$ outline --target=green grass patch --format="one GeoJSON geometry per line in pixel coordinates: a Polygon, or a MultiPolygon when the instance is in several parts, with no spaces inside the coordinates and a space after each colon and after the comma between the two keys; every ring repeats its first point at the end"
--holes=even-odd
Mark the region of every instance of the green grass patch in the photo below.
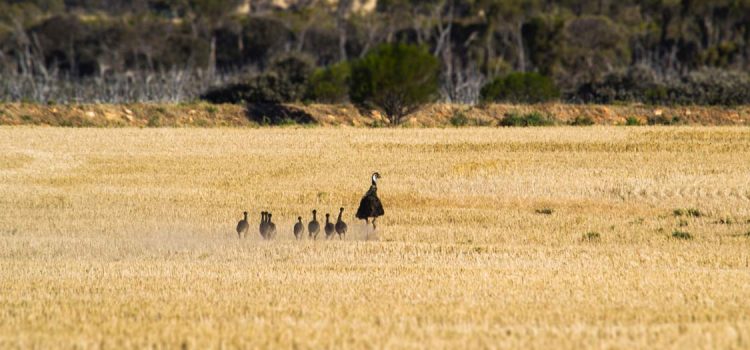
{"type": "Polygon", "coordinates": [[[642,125],[641,120],[636,117],[631,116],[626,119],[625,124],[627,126],[638,126],[642,125]]]}
{"type": "Polygon", "coordinates": [[[693,238],[691,234],[685,231],[674,231],[672,235],[672,237],[676,239],[687,240],[692,240],[693,238]]]}

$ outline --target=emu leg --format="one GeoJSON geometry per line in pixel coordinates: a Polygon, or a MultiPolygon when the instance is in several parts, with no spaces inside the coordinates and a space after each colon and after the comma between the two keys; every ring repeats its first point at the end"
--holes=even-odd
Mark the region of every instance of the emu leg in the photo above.
{"type": "Polygon", "coordinates": [[[366,232],[365,239],[368,240],[369,240],[369,229],[366,228],[369,226],[369,218],[365,218],[366,222],[365,229],[366,227],[365,234],[366,232]]]}

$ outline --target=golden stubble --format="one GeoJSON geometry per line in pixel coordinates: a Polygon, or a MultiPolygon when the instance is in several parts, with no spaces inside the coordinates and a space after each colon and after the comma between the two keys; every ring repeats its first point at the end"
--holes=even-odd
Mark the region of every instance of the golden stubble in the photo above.
{"type": "Polygon", "coordinates": [[[748,348],[750,342],[750,129],[705,127],[565,127],[529,129],[352,129],[348,128],[212,129],[100,129],[0,128],[0,347],[167,347],[322,348],[341,347],[406,348],[441,347],[600,348],[605,347],[748,348]],[[351,230],[345,241],[294,241],[291,231],[298,215],[307,223],[312,209],[335,216],[342,205],[351,230]],[[373,171],[383,174],[378,191],[387,211],[374,234],[352,217],[373,171]],[[272,210],[280,235],[275,242],[262,242],[257,230],[261,210],[272,210]],[[250,237],[240,241],[233,230],[245,209],[251,213],[250,237]],[[675,216],[674,209],[699,209],[701,217],[675,216]],[[691,240],[672,238],[674,231],[689,232],[691,240]]]}

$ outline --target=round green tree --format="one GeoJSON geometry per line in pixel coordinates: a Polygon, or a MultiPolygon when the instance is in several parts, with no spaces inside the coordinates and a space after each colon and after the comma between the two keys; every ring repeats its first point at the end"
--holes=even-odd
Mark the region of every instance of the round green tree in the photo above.
{"type": "Polygon", "coordinates": [[[387,117],[392,125],[399,125],[405,116],[416,111],[424,104],[433,101],[438,96],[439,76],[439,61],[423,47],[404,44],[385,44],[378,47],[361,59],[354,61],[351,68],[351,75],[350,98],[352,102],[368,107],[380,109],[387,117]]]}

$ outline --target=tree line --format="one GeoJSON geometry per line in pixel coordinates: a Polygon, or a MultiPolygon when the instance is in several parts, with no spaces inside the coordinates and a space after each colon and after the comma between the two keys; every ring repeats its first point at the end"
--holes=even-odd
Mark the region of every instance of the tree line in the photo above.
{"type": "Polygon", "coordinates": [[[320,1],[308,0],[288,1],[288,7],[278,8],[273,1],[208,0],[8,0],[0,1],[0,69],[3,100],[176,101],[193,99],[215,90],[216,86],[245,88],[243,98],[258,98],[258,88],[278,88],[283,101],[311,99],[334,102],[357,99],[357,91],[341,92],[342,81],[353,77],[350,63],[364,60],[367,54],[388,44],[406,43],[423,49],[436,60],[439,72],[436,82],[438,98],[446,102],[475,103],[482,101],[538,102],[555,99],[572,102],[618,102],[725,104],[750,103],[750,79],[747,74],[750,63],[750,0],[568,0],[560,1],[520,0],[379,0],[372,11],[357,10],[358,0],[320,1]],[[278,65],[287,62],[301,70],[280,78],[278,65]],[[286,78],[306,81],[304,91],[295,83],[286,78]]]}

